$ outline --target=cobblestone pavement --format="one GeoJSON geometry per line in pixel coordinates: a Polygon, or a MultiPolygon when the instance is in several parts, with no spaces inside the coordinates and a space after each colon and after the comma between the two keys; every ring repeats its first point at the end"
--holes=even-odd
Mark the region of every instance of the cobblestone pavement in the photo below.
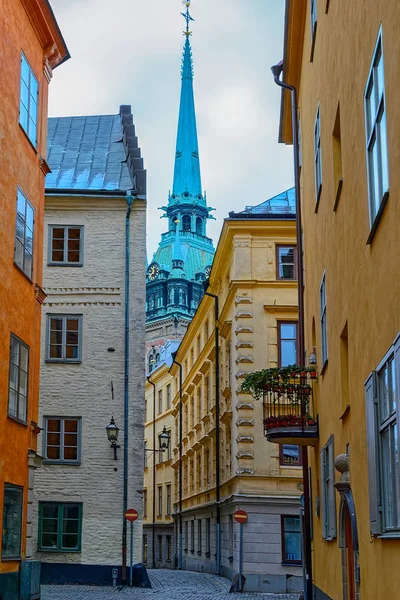
{"type": "Polygon", "coordinates": [[[152,589],[131,588],[115,589],[111,587],[80,586],[70,585],[42,585],[42,600],[113,600],[119,597],[123,600],[214,600],[231,600],[236,597],[241,600],[299,600],[299,594],[288,594],[280,595],[244,592],[236,595],[229,594],[230,582],[224,578],[209,574],[195,572],[162,570],[155,569],[148,571],[152,585],[152,589]]]}

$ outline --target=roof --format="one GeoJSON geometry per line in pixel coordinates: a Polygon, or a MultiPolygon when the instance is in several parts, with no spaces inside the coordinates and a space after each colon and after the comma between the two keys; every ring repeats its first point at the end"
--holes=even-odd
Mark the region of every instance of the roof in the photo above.
{"type": "MultiPolygon", "coordinates": [[[[179,236],[181,257],[184,262],[184,270],[187,280],[194,281],[197,273],[204,273],[205,268],[212,264],[215,252],[212,244],[212,240],[208,238],[198,239],[193,233],[181,231],[179,236]]],[[[165,269],[170,272],[174,254],[175,232],[169,232],[162,235],[162,240],[158,248],[153,257],[152,262],[157,262],[161,268],[165,269]]]]}
{"type": "Polygon", "coordinates": [[[124,193],[129,190],[140,195],[146,195],[146,177],[136,135],[130,106],[121,106],[119,114],[113,115],[103,115],[49,118],[48,127],[48,164],[52,171],[46,178],[46,191],[59,190],[73,192],[119,192],[124,193]]]}
{"type": "Polygon", "coordinates": [[[229,213],[229,218],[235,218],[239,219],[244,218],[260,218],[283,219],[295,219],[296,215],[296,209],[295,188],[293,187],[271,198],[256,206],[246,206],[244,210],[238,213],[232,212],[229,213]]]}

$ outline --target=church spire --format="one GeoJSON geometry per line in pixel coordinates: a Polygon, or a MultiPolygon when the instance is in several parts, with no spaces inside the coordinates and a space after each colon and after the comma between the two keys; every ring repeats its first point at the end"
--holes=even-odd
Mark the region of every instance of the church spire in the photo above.
{"type": "Polygon", "coordinates": [[[179,199],[184,202],[195,201],[206,204],[202,193],[196,121],[193,86],[193,67],[191,47],[189,39],[191,32],[189,28],[190,21],[194,21],[190,14],[189,9],[191,2],[187,0],[184,4],[186,5],[186,12],[180,14],[186,19],[185,41],[183,53],[181,76],[182,80],[175,160],[173,187],[171,201],[179,199]]]}

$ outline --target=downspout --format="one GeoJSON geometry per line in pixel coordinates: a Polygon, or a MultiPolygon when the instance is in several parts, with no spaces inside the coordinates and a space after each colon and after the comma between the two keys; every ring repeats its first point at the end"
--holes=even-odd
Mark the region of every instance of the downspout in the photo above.
{"type": "Polygon", "coordinates": [[[182,555],[183,538],[182,531],[182,436],[183,417],[182,402],[182,385],[183,383],[182,366],[175,358],[175,353],[173,353],[173,361],[179,368],[179,396],[180,400],[179,405],[179,493],[179,522],[178,545],[178,569],[182,569],[182,562],[183,564],[182,555]]]}
{"type": "MultiPolygon", "coordinates": [[[[155,516],[156,508],[156,452],[154,449],[153,454],[153,491],[152,514],[152,568],[155,569],[155,530],[156,514],[155,516]]],[[[153,386],[153,449],[157,448],[156,447],[156,386],[151,380],[150,374],[147,378],[148,382],[153,386]]]]}
{"type": "Polygon", "coordinates": [[[125,314],[124,361],[124,443],[123,466],[123,505],[122,550],[122,582],[125,586],[127,582],[127,522],[125,518],[125,513],[128,507],[128,434],[129,412],[129,323],[130,301],[130,219],[133,200],[132,192],[128,191],[125,197],[128,207],[126,215],[125,228],[125,314]]]}
{"type": "Polygon", "coordinates": [[[220,493],[220,434],[219,430],[220,412],[220,387],[219,364],[219,301],[218,296],[209,292],[205,291],[204,294],[214,299],[215,327],[215,378],[216,412],[215,411],[216,424],[216,506],[216,574],[220,576],[221,564],[221,532],[220,493]]]}
{"type": "MultiPolygon", "coordinates": [[[[304,287],[302,221],[301,208],[300,183],[299,153],[298,134],[297,101],[296,87],[280,80],[280,76],[283,70],[283,60],[281,62],[271,68],[274,78],[275,83],[279,86],[289,91],[291,95],[292,129],[294,160],[294,173],[296,208],[296,226],[297,248],[298,280],[298,302],[299,320],[298,324],[299,340],[298,338],[300,361],[302,365],[305,358],[305,335],[304,312],[304,287]]],[[[304,590],[306,600],[312,600],[312,569],[311,536],[310,491],[309,487],[308,466],[308,459],[307,446],[302,447],[302,464],[303,486],[304,510],[304,551],[307,589],[304,590]]]]}

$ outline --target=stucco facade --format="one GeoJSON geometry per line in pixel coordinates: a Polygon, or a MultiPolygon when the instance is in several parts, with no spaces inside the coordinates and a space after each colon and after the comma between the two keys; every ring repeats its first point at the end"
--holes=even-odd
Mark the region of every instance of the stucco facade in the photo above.
{"type": "MultiPolygon", "coordinates": [[[[383,419],[383,395],[390,397],[399,384],[400,368],[395,352],[400,325],[398,240],[400,218],[398,161],[400,132],[398,93],[398,69],[400,50],[398,34],[399,6],[396,1],[351,3],[287,1],[284,80],[297,87],[301,138],[301,180],[305,269],[305,329],[307,354],[315,345],[320,374],[316,388],[319,419],[319,444],[308,452],[312,474],[313,570],[316,598],[372,599],[398,597],[400,588],[398,562],[400,554],[400,534],[395,514],[391,522],[390,506],[398,506],[400,494],[397,482],[392,489],[386,477],[386,468],[398,482],[398,464],[385,449],[385,433],[400,423],[396,407],[391,412],[391,425],[385,425],[383,419]],[[339,462],[340,472],[332,470],[331,477],[336,485],[330,536],[325,527],[323,460],[324,450],[330,439],[333,444],[333,457],[344,453],[348,458],[339,462]],[[315,129],[318,109],[320,126],[320,161],[322,165],[321,190],[316,190],[315,162],[316,158],[315,129]],[[371,94],[377,94],[378,116],[370,139],[368,112],[371,105],[371,94]],[[325,323],[321,319],[321,285],[326,291],[325,323]],[[379,147],[380,156],[372,163],[373,151],[379,147]],[[328,343],[323,351],[323,337],[328,343]]],[[[284,97],[280,140],[291,144],[290,98],[284,97]]]]}
{"type": "MultiPolygon", "coordinates": [[[[232,518],[237,509],[245,509],[250,519],[244,527],[244,574],[247,579],[245,589],[283,592],[302,588],[300,566],[284,564],[282,542],[283,516],[299,516],[301,470],[299,466],[282,465],[279,445],[266,442],[263,433],[261,404],[239,390],[246,373],[279,364],[278,335],[279,323],[297,322],[297,295],[295,279],[283,280],[278,277],[277,262],[277,247],[295,246],[295,216],[266,215],[261,207],[258,214],[238,213],[225,220],[215,256],[207,291],[217,295],[219,300],[220,414],[220,487],[221,573],[232,578],[239,568],[239,526],[232,518]]],[[[216,572],[217,531],[216,480],[216,434],[215,337],[214,300],[205,295],[174,357],[182,366],[182,432],[180,426],[179,367],[174,362],[169,370],[173,380],[161,376],[160,386],[170,385],[174,392],[172,413],[174,417],[172,432],[173,450],[172,460],[174,504],[176,564],[190,570],[216,572]],[[179,480],[182,472],[182,510],[180,514],[179,480]],[[179,449],[182,434],[182,461],[179,449]],[[182,535],[180,539],[180,515],[182,519],[182,535]]]]}
{"type": "MultiPolygon", "coordinates": [[[[144,391],[145,368],[144,357],[145,303],[145,229],[146,209],[145,182],[140,183],[138,174],[143,160],[137,158],[130,192],[119,189],[125,183],[120,179],[115,190],[94,189],[61,191],[55,179],[47,181],[54,187],[46,187],[44,265],[44,286],[47,296],[44,306],[42,324],[40,407],[39,422],[42,429],[38,442],[44,462],[35,485],[35,519],[34,524],[36,555],[42,562],[42,581],[103,583],[112,585],[112,568],[116,568],[121,582],[121,547],[124,506],[124,451],[127,443],[127,508],[136,508],[142,515],[144,391]],[[105,431],[112,416],[119,430],[116,460],[105,431]],[[126,440],[124,428],[124,398],[128,403],[126,440]],[[129,272],[129,295],[127,295],[127,268],[129,272]],[[64,255],[59,256],[59,246],[64,246],[64,255]],[[68,247],[60,243],[60,238],[68,241],[68,247]],[[129,246],[126,235],[127,226],[130,234],[129,246]],[[129,214],[128,199],[133,200],[129,214]],[[130,370],[125,371],[127,358],[130,370]],[[126,325],[128,346],[125,345],[126,325]]],[[[101,127],[112,122],[122,129],[128,145],[120,151],[131,156],[135,152],[134,139],[129,143],[129,127],[133,128],[130,107],[121,107],[120,115],[96,118],[101,127]]],[[[141,561],[142,518],[134,523],[134,563],[141,561]]],[[[50,159],[64,129],[72,124],[58,119],[50,148],[50,159]]],[[[73,118],[71,131],[87,131],[94,118],[88,117],[83,130],[79,118],[73,118]]],[[[129,562],[129,531],[128,527],[128,558],[129,562]]]]}
{"type": "Polygon", "coordinates": [[[47,0],[5,0],[1,6],[0,45],[1,63],[0,76],[1,104],[0,108],[1,154],[0,185],[0,209],[2,217],[0,227],[0,297],[1,305],[0,328],[0,423],[2,434],[0,438],[0,535],[2,542],[0,565],[0,588],[4,600],[19,598],[21,565],[25,573],[32,566],[20,561],[32,558],[32,490],[35,470],[41,465],[36,455],[39,388],[39,354],[41,303],[44,297],[41,287],[42,281],[44,179],[48,169],[44,158],[46,154],[48,88],[54,68],[70,56],[47,0]],[[22,107],[21,83],[24,74],[24,97],[30,77],[32,103],[29,110],[32,125],[29,130],[26,119],[27,107],[22,107]],[[24,207],[33,219],[29,228],[33,235],[26,236],[26,213],[24,207]],[[21,253],[15,253],[17,226],[18,230],[21,253]],[[27,358],[27,364],[23,367],[22,352],[27,358]],[[17,197],[21,202],[17,212],[17,197]]]}

